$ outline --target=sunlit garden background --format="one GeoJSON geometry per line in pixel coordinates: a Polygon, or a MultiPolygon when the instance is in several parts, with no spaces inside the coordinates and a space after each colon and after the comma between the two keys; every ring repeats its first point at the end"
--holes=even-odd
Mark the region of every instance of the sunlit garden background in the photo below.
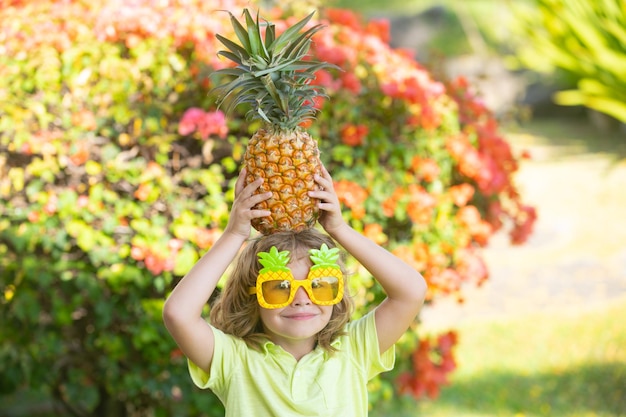
{"type": "MultiPolygon", "coordinates": [[[[326,1],[148,0],[38,1],[0,0],[0,415],[46,417],[91,416],[220,416],[224,411],[212,394],[192,388],[183,358],[161,324],[161,304],[174,285],[217,238],[225,226],[234,182],[247,138],[257,129],[239,113],[223,114],[211,94],[211,72],[226,65],[217,55],[216,33],[235,39],[225,9],[257,8],[281,30],[317,7],[317,20],[327,26],[316,37],[311,55],[339,66],[342,71],[320,71],[314,82],[326,87],[329,99],[317,103],[321,113],[308,129],[317,137],[351,225],[413,264],[429,280],[429,298],[419,320],[398,345],[396,369],[370,383],[371,416],[626,416],[626,223],[623,212],[626,202],[626,8],[620,0],[326,1]]],[[[381,290],[364,271],[358,271],[352,289],[361,315],[382,299],[381,290]]]]}

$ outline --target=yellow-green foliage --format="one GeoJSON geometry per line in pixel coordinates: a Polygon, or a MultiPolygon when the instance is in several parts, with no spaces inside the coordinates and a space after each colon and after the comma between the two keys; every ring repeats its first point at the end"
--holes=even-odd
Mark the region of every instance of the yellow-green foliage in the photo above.
{"type": "Polygon", "coordinates": [[[519,25],[522,31],[522,43],[517,51],[521,63],[528,68],[542,72],[553,72],[558,69],[566,72],[576,83],[576,89],[558,92],[555,96],[555,102],[564,105],[582,105],[609,115],[626,123],[626,39],[626,9],[622,0],[536,0],[531,6],[518,9],[519,25]]]}

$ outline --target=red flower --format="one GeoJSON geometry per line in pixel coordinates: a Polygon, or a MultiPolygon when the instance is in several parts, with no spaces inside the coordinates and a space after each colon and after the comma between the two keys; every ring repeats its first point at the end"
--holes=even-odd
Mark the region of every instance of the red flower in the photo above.
{"type": "Polygon", "coordinates": [[[359,94],[362,88],[361,83],[357,76],[352,72],[344,72],[341,78],[341,82],[343,83],[343,87],[347,90],[355,94],[359,94]]]}
{"type": "Polygon", "coordinates": [[[518,245],[524,243],[532,232],[533,230],[534,224],[537,218],[537,213],[535,207],[525,206],[525,205],[520,207],[516,217],[515,218],[515,227],[510,233],[511,240],[513,244],[518,245]]]}
{"type": "Polygon", "coordinates": [[[355,51],[349,49],[344,45],[326,44],[320,44],[316,46],[317,56],[326,62],[336,65],[340,67],[345,67],[347,62],[353,62],[353,58],[355,55],[355,51]]]}
{"type": "Polygon", "coordinates": [[[447,375],[456,368],[456,362],[454,358],[452,349],[456,344],[456,333],[451,331],[438,337],[435,344],[433,341],[427,339],[421,340],[418,347],[413,353],[411,357],[412,369],[403,373],[398,377],[397,382],[401,393],[409,394],[418,399],[427,396],[431,398],[436,398],[439,394],[440,387],[448,383],[447,375]]]}
{"type": "Polygon", "coordinates": [[[361,23],[356,13],[349,10],[343,9],[339,9],[329,8],[325,10],[325,12],[327,17],[330,21],[339,25],[348,27],[356,31],[361,32],[361,23]]]}
{"type": "Polygon", "coordinates": [[[313,85],[318,85],[323,87],[329,92],[339,89],[340,85],[340,81],[336,81],[333,77],[329,71],[321,69],[323,70],[318,70],[315,74],[315,79],[310,83],[313,85]]]}
{"type": "Polygon", "coordinates": [[[382,41],[385,43],[389,43],[391,38],[390,33],[390,23],[388,19],[371,19],[367,24],[365,31],[368,33],[378,37],[382,41]]]}
{"type": "Polygon", "coordinates": [[[361,125],[347,124],[340,131],[342,142],[347,145],[352,146],[358,146],[363,144],[364,139],[369,132],[369,128],[365,125],[361,125]]]}

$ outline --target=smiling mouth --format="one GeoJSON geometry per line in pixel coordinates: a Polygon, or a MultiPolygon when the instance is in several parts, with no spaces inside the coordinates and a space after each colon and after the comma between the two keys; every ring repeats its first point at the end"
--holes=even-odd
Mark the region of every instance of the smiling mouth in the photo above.
{"type": "Polygon", "coordinates": [[[312,313],[306,314],[302,313],[304,314],[298,314],[285,316],[286,318],[296,320],[305,320],[310,319],[315,317],[316,315],[312,313]]]}

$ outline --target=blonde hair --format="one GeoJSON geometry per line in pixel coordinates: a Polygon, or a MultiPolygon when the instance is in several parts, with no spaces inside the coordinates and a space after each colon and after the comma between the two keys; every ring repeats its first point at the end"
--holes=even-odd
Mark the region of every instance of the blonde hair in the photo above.
{"type": "MultiPolygon", "coordinates": [[[[264,332],[259,313],[260,309],[255,296],[248,293],[249,287],[255,286],[257,277],[261,268],[257,255],[261,251],[267,252],[273,245],[280,251],[288,250],[295,260],[295,254],[302,250],[307,251],[314,248],[320,248],[324,243],[331,248],[338,246],[332,238],[315,229],[309,229],[299,232],[281,232],[256,238],[249,241],[236,260],[231,274],[225,285],[221,294],[211,308],[210,315],[211,324],[224,332],[241,338],[252,348],[259,350],[268,337],[264,332]]],[[[337,304],[333,305],[333,309],[330,321],[317,336],[317,344],[331,354],[336,350],[331,344],[335,339],[344,333],[344,327],[349,321],[354,309],[354,302],[347,292],[348,287],[344,262],[339,262],[344,277],[345,291],[343,299],[337,304]]]]}

